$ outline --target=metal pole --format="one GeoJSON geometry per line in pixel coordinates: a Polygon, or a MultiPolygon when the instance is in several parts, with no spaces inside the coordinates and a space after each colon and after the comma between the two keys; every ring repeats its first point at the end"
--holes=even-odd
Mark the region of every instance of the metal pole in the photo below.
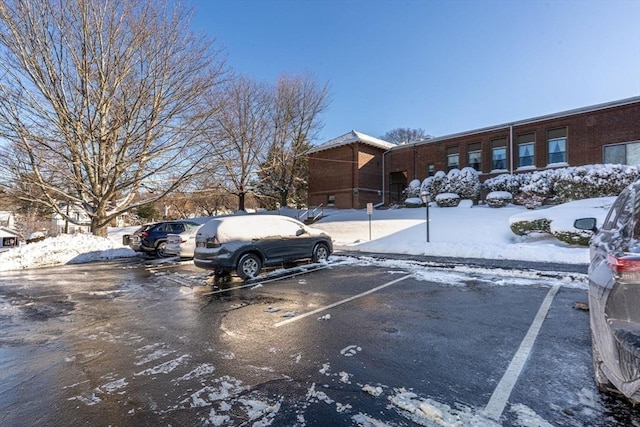
{"type": "Polygon", "coordinates": [[[426,238],[427,244],[430,240],[429,231],[429,199],[427,199],[426,206],[426,238]]]}

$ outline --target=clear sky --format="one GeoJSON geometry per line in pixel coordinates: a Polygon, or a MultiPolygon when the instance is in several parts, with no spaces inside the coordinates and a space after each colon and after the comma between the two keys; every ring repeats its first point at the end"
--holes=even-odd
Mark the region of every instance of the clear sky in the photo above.
{"type": "Polygon", "coordinates": [[[640,0],[500,0],[496,1],[450,0],[187,0],[195,6],[194,31],[208,33],[226,52],[229,67],[257,79],[274,83],[280,74],[310,73],[319,81],[329,83],[331,95],[329,108],[321,118],[325,125],[316,144],[354,130],[378,137],[397,127],[422,128],[430,135],[441,136],[640,95],[640,0]]]}

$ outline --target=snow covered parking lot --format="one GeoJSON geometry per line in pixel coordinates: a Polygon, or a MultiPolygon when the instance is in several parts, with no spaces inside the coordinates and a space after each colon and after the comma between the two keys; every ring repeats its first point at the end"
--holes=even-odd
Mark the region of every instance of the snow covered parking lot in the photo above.
{"type": "Polygon", "coordinates": [[[2,425],[76,425],[103,421],[102,425],[282,425],[313,426],[336,425],[390,426],[413,425],[501,425],[510,426],[583,425],[632,426],[640,413],[623,401],[598,394],[592,381],[587,314],[575,304],[586,301],[585,284],[581,275],[551,278],[547,274],[459,267],[440,269],[409,261],[386,261],[337,256],[331,263],[305,274],[300,268],[287,277],[267,276],[246,286],[238,280],[212,284],[203,272],[188,264],[142,266],[125,260],[94,264],[57,267],[9,273],[0,281],[0,326],[4,332],[1,344],[2,383],[7,385],[0,394],[2,425]],[[509,367],[522,356],[520,348],[552,290],[550,305],[518,374],[509,367]]]}

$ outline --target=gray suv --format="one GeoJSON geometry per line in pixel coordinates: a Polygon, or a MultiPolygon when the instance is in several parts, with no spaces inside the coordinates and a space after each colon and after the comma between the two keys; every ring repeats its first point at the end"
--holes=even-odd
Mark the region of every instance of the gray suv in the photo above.
{"type": "Polygon", "coordinates": [[[300,260],[309,259],[314,262],[326,261],[333,249],[331,238],[322,231],[309,227],[298,221],[285,216],[249,214],[249,215],[232,216],[213,219],[201,227],[196,236],[196,247],[194,253],[194,264],[198,267],[215,271],[215,275],[223,275],[235,272],[241,279],[256,277],[265,266],[273,266],[300,260]]]}
{"type": "Polygon", "coordinates": [[[589,291],[589,305],[593,358],[596,383],[601,390],[618,391],[634,402],[640,403],[640,181],[636,181],[624,190],[614,202],[601,227],[597,229],[596,218],[583,218],[575,221],[574,227],[584,230],[591,230],[595,233],[590,242],[589,291]]]}

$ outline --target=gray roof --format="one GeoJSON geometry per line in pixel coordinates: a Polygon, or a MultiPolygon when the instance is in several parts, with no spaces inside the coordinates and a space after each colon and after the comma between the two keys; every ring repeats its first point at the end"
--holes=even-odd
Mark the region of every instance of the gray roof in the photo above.
{"type": "Polygon", "coordinates": [[[352,131],[343,135],[325,142],[308,150],[305,154],[310,154],[325,150],[331,149],[354,143],[361,143],[386,150],[387,150],[395,146],[395,144],[352,130],[352,131]]]}

